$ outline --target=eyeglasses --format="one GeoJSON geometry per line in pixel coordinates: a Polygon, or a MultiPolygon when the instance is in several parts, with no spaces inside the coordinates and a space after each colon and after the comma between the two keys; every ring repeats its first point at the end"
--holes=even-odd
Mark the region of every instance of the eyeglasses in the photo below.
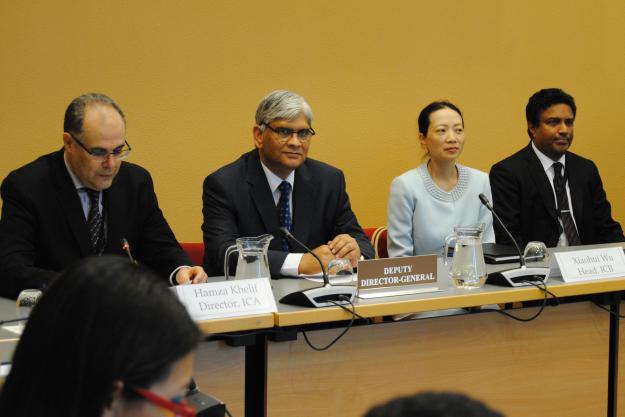
{"type": "Polygon", "coordinates": [[[316,133],[312,127],[304,129],[296,130],[290,128],[284,127],[280,127],[274,128],[266,123],[262,123],[269,129],[277,134],[279,139],[281,143],[284,143],[295,133],[298,140],[302,143],[307,143],[316,133]]]}
{"type": "Polygon", "coordinates": [[[124,159],[128,156],[131,151],[131,147],[125,139],[124,141],[124,145],[118,147],[114,149],[110,152],[106,150],[101,148],[97,148],[89,149],[71,133],[67,132],[74,141],[84,150],[95,159],[102,162],[106,161],[108,159],[109,155],[116,159],[120,160],[124,159]]]}
{"type": "Polygon", "coordinates": [[[185,402],[184,397],[177,397],[170,400],[162,397],[146,389],[135,387],[131,387],[135,392],[153,404],[163,409],[173,412],[176,417],[196,417],[196,411],[185,402]]]}

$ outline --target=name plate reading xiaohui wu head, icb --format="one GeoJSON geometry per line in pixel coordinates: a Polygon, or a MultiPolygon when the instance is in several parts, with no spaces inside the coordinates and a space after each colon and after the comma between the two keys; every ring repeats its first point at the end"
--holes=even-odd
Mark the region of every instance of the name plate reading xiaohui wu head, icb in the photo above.
{"type": "Polygon", "coordinates": [[[566,282],[574,282],[595,280],[625,276],[625,255],[621,246],[616,247],[609,247],[563,252],[556,252],[555,257],[563,279],[566,282]]]}
{"type": "Polygon", "coordinates": [[[439,290],[436,255],[428,255],[424,256],[416,256],[358,261],[358,298],[370,298],[401,295],[425,292],[431,292],[439,290]]]}

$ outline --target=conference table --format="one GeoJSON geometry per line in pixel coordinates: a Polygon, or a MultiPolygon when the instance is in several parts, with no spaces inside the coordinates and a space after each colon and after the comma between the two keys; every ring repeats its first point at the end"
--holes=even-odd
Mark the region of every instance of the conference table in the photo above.
{"type": "MultiPolygon", "coordinates": [[[[253,331],[245,347],[231,347],[224,343],[205,343],[199,348],[196,379],[203,390],[226,402],[233,415],[260,416],[324,415],[333,416],[361,416],[373,405],[401,395],[409,395],[421,390],[446,390],[459,391],[483,400],[509,417],[522,416],[617,416],[617,398],[624,398],[618,387],[619,319],[591,301],[597,299],[616,315],[620,310],[620,292],[625,290],[625,277],[566,284],[560,278],[549,278],[549,290],[563,301],[557,306],[548,306],[536,320],[520,323],[493,311],[482,310],[477,306],[496,305],[509,306],[543,299],[543,292],[535,287],[507,288],[487,285],[480,289],[466,290],[448,287],[439,292],[371,299],[357,299],[354,303],[359,316],[376,319],[366,324],[361,320],[341,339],[327,351],[316,352],[303,341],[302,330],[315,345],[325,345],[339,334],[352,315],[338,307],[315,309],[278,304],[274,328],[263,331],[253,331]],[[469,313],[433,316],[427,312],[466,309],[469,313]],[[393,321],[391,317],[415,312],[412,319],[393,321]]],[[[285,294],[320,284],[297,279],[282,279],[272,281],[276,301],[285,294]]],[[[537,306],[505,310],[521,317],[529,317],[537,311],[537,306]]]]}
{"type": "MultiPolygon", "coordinates": [[[[0,326],[0,384],[4,379],[5,375],[9,368],[7,364],[10,362],[15,346],[19,338],[19,333],[9,330],[17,323],[7,323],[8,328],[4,326],[0,326]]],[[[9,320],[17,318],[17,313],[15,300],[11,300],[0,298],[0,321],[9,320]]]]}
{"type": "MultiPolygon", "coordinates": [[[[536,320],[521,323],[478,306],[506,305],[506,311],[521,317],[530,317],[539,307],[519,307],[520,303],[542,300],[544,294],[535,287],[506,288],[487,285],[480,289],[464,290],[443,285],[440,292],[355,300],[356,312],[371,321],[358,320],[338,342],[326,351],[314,351],[304,342],[303,331],[314,345],[325,345],[339,334],[352,316],[339,307],[315,309],[278,304],[278,313],[198,322],[208,339],[198,347],[193,375],[201,390],[225,402],[234,416],[361,416],[373,405],[395,397],[425,390],[459,391],[483,400],[509,417],[524,416],[625,416],[623,412],[617,413],[617,400],[625,397],[619,385],[620,320],[590,300],[595,297],[617,316],[620,310],[620,292],[625,290],[625,277],[568,284],[553,276],[548,282],[549,290],[563,301],[557,306],[548,306],[536,320]],[[412,313],[411,318],[395,321],[392,317],[412,313]]],[[[281,279],[271,281],[276,301],[289,292],[320,284],[298,279],[281,279]]],[[[0,361],[7,361],[18,337],[0,328],[0,361]]],[[[0,300],[0,320],[15,317],[14,300],[0,300]]]]}

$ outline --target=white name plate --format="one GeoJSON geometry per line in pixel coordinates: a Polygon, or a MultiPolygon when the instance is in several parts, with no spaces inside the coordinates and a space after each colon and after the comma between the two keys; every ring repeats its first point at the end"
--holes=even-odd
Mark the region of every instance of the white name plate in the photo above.
{"type": "Polygon", "coordinates": [[[611,247],[607,248],[593,249],[565,252],[556,252],[555,255],[562,277],[565,282],[574,282],[596,280],[607,278],[621,277],[625,276],[625,254],[621,247],[611,247]]]}
{"type": "Polygon", "coordinates": [[[275,301],[269,278],[258,278],[256,279],[236,280],[190,285],[181,285],[173,287],[179,299],[183,303],[193,320],[202,320],[261,314],[277,312],[275,301]]]}

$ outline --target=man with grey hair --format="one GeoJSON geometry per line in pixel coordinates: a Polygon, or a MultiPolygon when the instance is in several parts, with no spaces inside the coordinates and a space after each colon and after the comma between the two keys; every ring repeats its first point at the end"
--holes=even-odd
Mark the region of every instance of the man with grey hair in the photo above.
{"type": "Polygon", "coordinates": [[[115,254],[130,256],[129,247],[139,262],[144,263],[172,283],[205,282],[208,277],[201,266],[190,267],[191,261],[178,244],[158,205],[151,177],[146,170],[134,164],[123,161],[132,150],[126,139],[126,118],[120,107],[110,98],[102,94],[90,93],[74,98],[65,113],[62,149],[42,157],[10,173],[3,182],[0,190],[3,201],[2,214],[0,221],[0,296],[15,297],[24,288],[46,288],[60,272],[76,260],[90,255],[115,254]]]}
{"type": "MultiPolygon", "coordinates": [[[[320,266],[314,257],[296,244],[287,240],[279,228],[284,227],[319,256],[325,265],[333,258],[348,258],[354,266],[360,258],[373,258],[373,249],[351,209],[343,173],[339,169],[307,157],[311,140],[315,133],[311,125],[313,119],[312,110],[303,97],[289,91],[277,90],[262,99],[257,109],[253,135],[255,149],[211,174],[205,179],[203,189],[203,206],[204,222],[202,226],[205,246],[204,264],[209,275],[222,275],[225,250],[239,237],[248,237],[270,234],[274,236],[269,247],[269,265],[272,277],[306,275],[320,273],[320,266]]],[[[231,271],[235,268],[235,259],[231,259],[231,271]]]]}

